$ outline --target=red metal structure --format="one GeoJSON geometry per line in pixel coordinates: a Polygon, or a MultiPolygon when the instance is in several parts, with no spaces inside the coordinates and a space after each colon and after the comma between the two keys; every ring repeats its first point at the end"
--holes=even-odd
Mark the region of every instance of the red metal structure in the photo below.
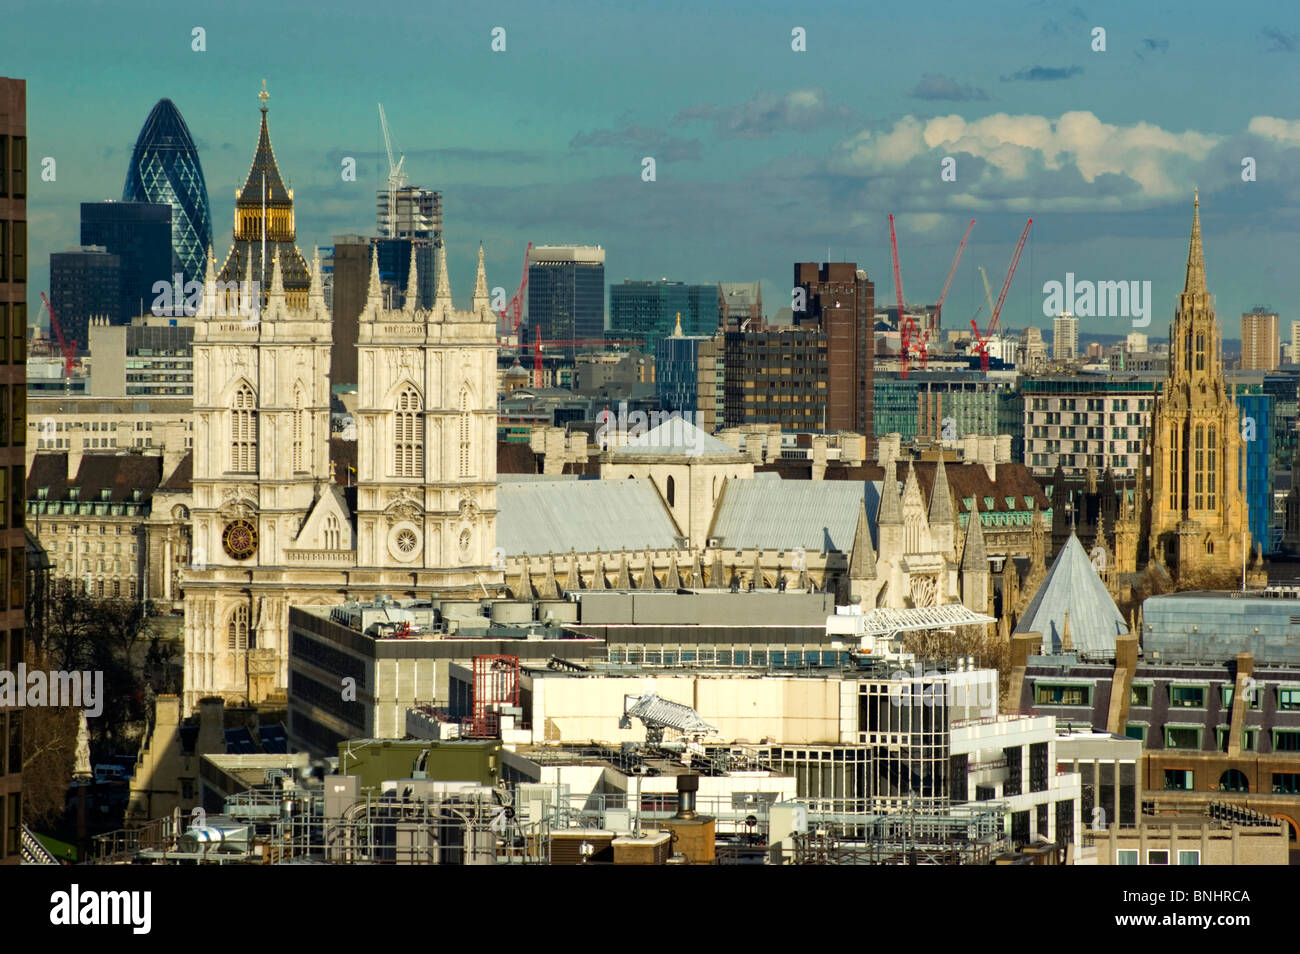
{"type": "Polygon", "coordinates": [[[540,334],[535,333],[532,344],[534,379],[533,386],[537,388],[543,387],[543,347],[603,347],[608,346],[643,347],[643,342],[631,339],[585,338],[558,339],[542,341],[540,334]]]}
{"type": "Polygon", "coordinates": [[[977,322],[972,318],[971,323],[976,341],[976,350],[981,359],[981,370],[987,372],[989,368],[988,342],[996,329],[997,323],[1032,224],[1032,218],[1029,218],[1016,246],[1005,278],[985,332],[981,334],[977,322]]]}
{"type": "Polygon", "coordinates": [[[895,229],[894,216],[890,213],[889,218],[891,251],[893,274],[898,310],[898,322],[900,337],[901,378],[905,380],[909,376],[910,355],[915,324],[905,313],[905,303],[895,229]]]}
{"type": "Polygon", "coordinates": [[[520,683],[519,657],[512,655],[475,655],[473,659],[473,715],[468,733],[475,737],[500,737],[500,711],[502,707],[517,707],[519,703],[520,683]]]}
{"type": "Polygon", "coordinates": [[[76,342],[68,343],[65,339],[58,323],[55,311],[45,293],[41,292],[41,297],[48,311],[50,318],[51,328],[55,334],[64,359],[65,377],[70,379],[76,364],[76,342]]]}
{"type": "Polygon", "coordinates": [[[943,288],[934,308],[934,317],[927,320],[920,347],[921,364],[922,370],[926,370],[928,359],[928,342],[933,330],[934,320],[941,318],[941,310],[950,288],[970,234],[976,221],[972,218],[958,247],[946,278],[943,288]]]}
{"type": "Polygon", "coordinates": [[[517,336],[521,322],[523,302],[528,282],[529,257],[533,243],[529,242],[526,249],[524,263],[520,283],[516,292],[499,315],[499,334],[502,344],[506,343],[505,339],[512,334],[517,336]]]}

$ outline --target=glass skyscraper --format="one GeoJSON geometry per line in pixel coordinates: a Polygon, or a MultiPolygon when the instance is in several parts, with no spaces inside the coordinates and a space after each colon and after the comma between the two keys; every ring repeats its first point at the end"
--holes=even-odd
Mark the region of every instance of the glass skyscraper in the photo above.
{"type": "Polygon", "coordinates": [[[604,249],[598,246],[534,246],[529,256],[528,325],[530,338],[540,335],[544,342],[557,342],[552,351],[572,356],[576,350],[573,340],[602,340],[605,332],[604,303],[604,249]]]}
{"type": "Polygon", "coordinates": [[[205,255],[212,242],[212,231],[207,190],[198,154],[186,124],[172,101],[164,98],[157,103],[144,123],[134,148],[123,191],[123,202],[167,203],[172,209],[172,247],[177,267],[188,281],[202,281],[205,271],[205,255]]]}

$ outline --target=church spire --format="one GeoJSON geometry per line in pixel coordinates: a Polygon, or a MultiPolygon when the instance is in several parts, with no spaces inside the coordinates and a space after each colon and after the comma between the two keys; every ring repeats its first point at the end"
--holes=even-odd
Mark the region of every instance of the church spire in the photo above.
{"type": "Polygon", "coordinates": [[[412,241],[411,255],[403,310],[404,315],[411,316],[415,313],[419,296],[417,257],[417,247],[412,241]]]}
{"type": "Polygon", "coordinates": [[[382,292],[379,268],[377,258],[377,246],[371,245],[371,268],[365,308],[377,310],[382,307],[382,292]]]}
{"type": "Polygon", "coordinates": [[[486,314],[489,306],[489,295],[485,271],[484,250],[481,243],[478,250],[475,286],[471,309],[476,314],[486,314]]]}
{"type": "Polygon", "coordinates": [[[1194,189],[1194,214],[1190,240],[1184,293],[1206,293],[1207,289],[1201,231],[1199,219],[1199,191],[1194,189]]]}

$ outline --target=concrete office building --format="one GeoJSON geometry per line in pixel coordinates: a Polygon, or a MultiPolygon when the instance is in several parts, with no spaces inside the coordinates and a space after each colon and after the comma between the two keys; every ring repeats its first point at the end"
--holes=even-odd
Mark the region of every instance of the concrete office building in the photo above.
{"type": "MultiPolygon", "coordinates": [[[[528,256],[527,328],[530,342],[539,337],[545,342],[571,342],[576,339],[586,340],[601,339],[605,336],[605,287],[604,274],[605,252],[601,246],[556,246],[536,245],[528,256]]],[[[578,345],[561,343],[553,349],[571,359],[578,345]]]]}
{"type": "Polygon", "coordinates": [[[1059,362],[1075,360],[1079,355],[1078,342],[1078,319],[1069,313],[1064,313],[1054,318],[1053,339],[1053,359],[1059,362]]]}
{"type": "Polygon", "coordinates": [[[1108,376],[1048,376],[1031,378],[1023,381],[1025,463],[1037,477],[1051,474],[1059,464],[1068,478],[1082,476],[1091,468],[1099,472],[1109,469],[1118,479],[1136,476],[1151,424],[1152,407],[1163,381],[1152,375],[1116,374],[1108,376]]]}
{"type": "Polygon", "coordinates": [[[136,319],[129,325],[112,325],[101,319],[93,320],[88,331],[91,370],[88,394],[96,397],[193,396],[193,319],[183,318],[136,319]]]}
{"type": "Polygon", "coordinates": [[[55,311],[64,340],[83,351],[88,345],[88,328],[92,317],[115,317],[121,309],[123,280],[121,257],[108,252],[103,246],[84,246],[50,254],[50,301],[55,311]]]}
{"type": "Polygon", "coordinates": [[[1241,369],[1246,370],[1257,370],[1270,371],[1276,369],[1281,360],[1279,334],[1279,315],[1262,307],[1258,307],[1242,315],[1241,358],[1241,369]]]}
{"type": "Polygon", "coordinates": [[[121,271],[121,303],[116,312],[108,316],[112,324],[125,325],[134,317],[148,314],[155,298],[154,285],[160,281],[174,283],[174,273],[172,244],[172,209],[170,205],[160,203],[107,201],[81,203],[81,246],[102,246],[111,254],[119,256],[121,271]]]}

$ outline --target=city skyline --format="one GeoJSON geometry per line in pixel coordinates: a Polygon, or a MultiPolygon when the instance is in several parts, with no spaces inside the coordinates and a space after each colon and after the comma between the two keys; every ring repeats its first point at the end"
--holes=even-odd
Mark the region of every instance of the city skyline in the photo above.
{"type": "MultiPolygon", "coordinates": [[[[296,187],[303,254],[337,234],[372,228],[375,191],[386,168],[375,102],[383,102],[412,182],[442,191],[458,233],[447,235],[453,276],[469,275],[478,241],[486,243],[490,284],[513,292],[526,242],[602,244],[609,252],[608,280],[668,278],[688,282],[762,280],[769,312],[785,303],[790,263],[826,257],[864,264],[884,301],[892,300],[886,214],[897,214],[904,282],[910,302],[934,301],[966,221],[979,219],[948,301],[947,327],[965,327],[984,297],[975,266],[984,265],[996,290],[1026,216],[1036,221],[1002,320],[1006,326],[1044,325],[1042,284],[1071,272],[1088,279],[1153,281],[1153,335],[1161,336],[1175,306],[1188,197],[1199,185],[1221,314],[1269,304],[1287,321],[1300,284],[1284,253],[1296,187],[1282,172],[1300,147],[1300,125],[1284,96],[1297,80],[1299,40],[1262,11],[1256,23],[1199,3],[1194,18],[1101,5],[1059,13],[1036,4],[996,3],[992,19],[958,9],[938,23],[918,11],[865,13],[834,3],[813,13],[770,3],[681,14],[662,6],[658,16],[571,7],[555,18],[517,3],[466,16],[427,6],[404,10],[400,32],[372,25],[350,7],[327,3],[317,18],[257,8],[258,31],[239,29],[255,9],[238,3],[223,22],[159,5],[112,48],[91,43],[113,14],[91,7],[22,9],[4,51],[8,72],[29,77],[33,172],[46,155],[58,161],[56,182],[35,181],[30,202],[34,283],[43,288],[49,253],[76,244],[76,204],[116,196],[135,134],[158,98],[173,98],[195,135],[208,179],[217,251],[228,248],[233,196],[254,153],[260,80],[268,80],[271,125],[283,173],[296,187]],[[943,60],[864,71],[855,38],[869,26],[882,47],[944,50],[943,60]],[[421,64],[414,81],[360,66],[381,61],[421,64]],[[111,79],[93,91],[61,78],[90,70],[111,79]],[[357,159],[357,181],[343,183],[339,166],[345,156],[357,159]],[[940,161],[957,158],[957,182],[940,181],[940,161]],[[641,181],[642,157],[656,157],[656,182],[641,181]],[[1242,156],[1256,159],[1257,182],[1242,182],[1242,156]],[[1092,51],[1096,26],[1106,28],[1107,51],[1092,51]],[[805,30],[807,52],[792,51],[794,27],[805,30]],[[505,52],[491,51],[496,26],[505,28],[505,52]],[[202,27],[205,52],[193,52],[193,29],[202,27]]],[[[1123,333],[1128,322],[1098,318],[1079,333],[1123,333]]]]}

